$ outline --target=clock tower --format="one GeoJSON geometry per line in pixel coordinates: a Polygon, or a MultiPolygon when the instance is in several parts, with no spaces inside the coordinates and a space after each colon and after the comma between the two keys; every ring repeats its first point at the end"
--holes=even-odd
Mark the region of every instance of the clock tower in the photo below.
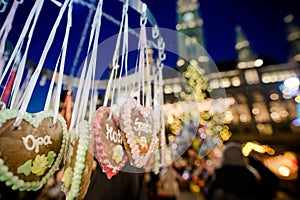
{"type": "Polygon", "coordinates": [[[284,18],[284,22],[286,23],[286,27],[287,39],[290,49],[290,51],[289,60],[292,61],[300,62],[300,27],[295,24],[293,15],[289,15],[284,18]]]}
{"type": "Polygon", "coordinates": [[[193,62],[197,61],[200,66],[206,64],[209,60],[205,50],[205,46],[203,28],[203,21],[200,14],[199,8],[199,4],[198,0],[177,0],[177,23],[176,28],[178,32],[177,36],[179,59],[177,65],[179,71],[184,72],[189,64],[189,62],[193,60],[193,62]]]}
{"type": "Polygon", "coordinates": [[[236,43],[235,47],[237,54],[238,58],[238,62],[237,66],[239,69],[243,69],[257,67],[256,65],[255,67],[255,61],[257,58],[256,54],[254,52],[251,47],[250,43],[247,38],[241,27],[242,26],[236,26],[235,30],[236,32],[236,43]]]}

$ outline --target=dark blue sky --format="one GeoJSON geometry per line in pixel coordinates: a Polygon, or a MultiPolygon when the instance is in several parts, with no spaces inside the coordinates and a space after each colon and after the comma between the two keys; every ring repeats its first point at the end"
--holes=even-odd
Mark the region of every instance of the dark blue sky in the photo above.
{"type": "MultiPolygon", "coordinates": [[[[300,4],[299,0],[248,0],[244,1],[236,0],[228,0],[224,1],[220,0],[199,0],[201,14],[204,21],[204,31],[206,43],[206,48],[209,54],[215,62],[225,61],[236,58],[236,53],[234,49],[235,41],[235,26],[240,24],[244,31],[254,50],[259,55],[267,55],[281,62],[286,62],[288,54],[288,46],[286,40],[285,25],[283,19],[286,15],[293,14],[295,19],[296,24],[300,25],[300,4]]],[[[163,27],[175,29],[176,19],[176,0],[144,0],[154,15],[160,27],[163,27]]]]}
{"type": "MultiPolygon", "coordinates": [[[[296,24],[300,25],[300,11],[299,0],[250,0],[246,1],[234,0],[199,0],[200,4],[200,10],[204,23],[204,30],[206,45],[206,50],[215,62],[227,61],[236,58],[236,53],[234,48],[235,42],[235,26],[240,24],[250,42],[254,51],[260,56],[267,55],[281,62],[286,62],[288,54],[288,46],[286,40],[285,25],[282,19],[289,14],[294,14],[296,24]]],[[[32,44],[34,51],[29,51],[29,58],[37,62],[51,28],[51,26],[54,22],[59,10],[50,0],[46,0],[36,30],[32,44]]],[[[175,30],[176,22],[176,0],[144,0],[155,17],[159,27],[171,29],[175,30]]],[[[72,56],[74,57],[87,14],[87,10],[80,7],[74,7],[74,21],[77,23],[72,26],[78,31],[73,31],[71,35],[73,43],[71,48],[69,48],[70,57],[69,65],[71,65],[72,56]]],[[[17,11],[14,23],[9,38],[15,44],[34,1],[24,1],[17,11]]],[[[104,0],[103,11],[109,14],[120,20],[122,11],[122,4],[117,0],[104,0]]],[[[104,21],[101,30],[100,35],[105,38],[117,33],[118,27],[104,21]]],[[[134,27],[135,22],[139,21],[137,13],[130,12],[129,20],[129,24],[134,27]]],[[[58,43],[62,41],[63,36],[64,26],[62,25],[57,35],[58,43]]],[[[7,12],[0,14],[0,25],[4,21],[7,12]]],[[[50,52],[51,57],[55,57],[55,53],[59,52],[59,47],[50,52]]],[[[171,43],[165,45],[176,45],[176,41],[171,39],[171,43]]],[[[57,60],[49,60],[51,67],[57,60]]]]}
{"type": "MultiPolygon", "coordinates": [[[[235,26],[240,25],[247,36],[254,50],[259,56],[263,55],[267,55],[281,62],[287,62],[288,50],[284,23],[283,18],[289,14],[293,14],[295,18],[295,22],[300,26],[300,13],[299,0],[250,0],[246,1],[234,0],[200,0],[200,9],[202,17],[204,21],[204,31],[207,51],[213,60],[217,63],[223,61],[231,60],[236,58],[236,53],[234,49],[235,41],[235,26]]],[[[34,33],[28,56],[30,60],[36,63],[40,60],[40,56],[59,10],[50,0],[45,0],[45,4],[43,8],[34,33]]],[[[155,17],[159,27],[171,29],[175,30],[176,22],[176,0],[144,0],[155,17]]],[[[77,6],[73,8],[74,14],[73,25],[73,29],[70,35],[70,43],[68,47],[68,51],[65,74],[70,74],[74,58],[85,22],[88,10],[77,6]]],[[[21,5],[17,11],[11,32],[8,38],[15,45],[32,6],[35,1],[25,0],[23,5],[21,5]]],[[[64,34],[66,18],[59,27],[54,43],[49,52],[44,67],[53,70],[60,50],[60,47],[64,34]]],[[[122,11],[122,4],[117,0],[104,0],[103,10],[120,20],[122,11]]],[[[100,41],[118,32],[118,28],[110,22],[103,20],[100,35],[100,41]]],[[[104,66],[108,66],[115,44],[111,43],[108,48],[104,48],[101,54],[101,61],[104,66]]],[[[131,10],[129,18],[129,25],[134,28],[138,27],[139,21],[139,15],[131,10]]],[[[166,62],[168,66],[175,67],[176,60],[175,56],[170,56],[166,62]]],[[[34,112],[42,109],[43,103],[41,99],[41,93],[39,93],[39,98],[40,106],[34,105],[34,112]]],[[[9,9],[4,13],[0,13],[0,26],[4,21],[9,9]]],[[[170,42],[166,43],[167,46],[176,46],[176,38],[170,42]]],[[[86,52],[84,49],[80,58],[79,65],[86,56],[86,52]]],[[[42,90],[36,90],[44,93],[48,90],[42,88],[42,90]]],[[[86,40],[85,45],[86,47],[88,39],[86,40]]],[[[168,40],[168,36],[164,36],[168,40]]]]}

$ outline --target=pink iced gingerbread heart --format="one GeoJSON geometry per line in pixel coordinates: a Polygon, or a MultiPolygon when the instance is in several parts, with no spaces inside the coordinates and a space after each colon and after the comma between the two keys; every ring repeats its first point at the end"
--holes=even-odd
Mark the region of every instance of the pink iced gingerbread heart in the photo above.
{"type": "Polygon", "coordinates": [[[107,175],[108,179],[117,174],[123,167],[128,159],[128,158],[124,151],[122,143],[123,143],[121,135],[121,132],[118,127],[118,122],[115,115],[111,111],[109,107],[103,106],[97,110],[93,119],[94,144],[95,148],[95,155],[98,161],[102,168],[103,172],[107,175]]]}
{"type": "Polygon", "coordinates": [[[0,180],[5,181],[6,185],[10,186],[14,189],[25,190],[39,190],[57,170],[64,154],[66,145],[68,140],[65,120],[59,115],[56,124],[53,124],[53,113],[49,111],[43,111],[33,115],[24,112],[23,118],[18,126],[14,128],[14,122],[19,114],[19,110],[8,109],[0,110],[0,180]]]}
{"type": "Polygon", "coordinates": [[[153,152],[155,144],[157,137],[156,135],[157,131],[157,124],[153,118],[153,113],[152,109],[143,107],[134,99],[129,99],[127,103],[122,106],[120,112],[120,124],[122,132],[122,136],[125,148],[128,153],[129,158],[132,164],[136,167],[140,168],[144,166],[147,162],[153,152]]]}

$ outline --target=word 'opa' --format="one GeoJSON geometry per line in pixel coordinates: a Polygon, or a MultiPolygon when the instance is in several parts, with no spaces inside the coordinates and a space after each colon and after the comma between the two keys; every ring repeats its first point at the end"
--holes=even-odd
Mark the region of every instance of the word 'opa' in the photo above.
{"type": "Polygon", "coordinates": [[[40,137],[36,138],[32,135],[27,135],[26,137],[22,137],[23,143],[26,149],[29,151],[35,150],[36,153],[40,152],[39,151],[39,146],[41,145],[45,145],[52,144],[52,143],[51,139],[49,135],[43,136],[45,137],[40,137]]]}

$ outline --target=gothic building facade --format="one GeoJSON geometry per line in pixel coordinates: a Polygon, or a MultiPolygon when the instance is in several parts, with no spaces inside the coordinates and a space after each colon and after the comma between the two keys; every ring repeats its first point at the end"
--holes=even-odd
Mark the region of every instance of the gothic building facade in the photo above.
{"type": "MultiPolygon", "coordinates": [[[[282,87],[284,81],[291,77],[299,77],[300,69],[299,63],[300,59],[300,30],[293,20],[293,15],[285,17],[287,41],[290,49],[288,63],[273,63],[262,57],[259,57],[252,48],[245,34],[240,26],[236,26],[236,43],[235,48],[237,55],[236,60],[219,66],[216,64],[219,71],[215,72],[209,70],[205,75],[207,79],[207,84],[212,91],[225,90],[225,98],[230,104],[224,114],[224,123],[228,125],[230,130],[230,140],[238,141],[243,143],[249,141],[256,141],[263,144],[274,145],[279,150],[293,150],[299,153],[300,131],[300,127],[292,123],[299,115],[296,108],[300,98],[298,94],[288,94],[282,87]]],[[[206,69],[210,64],[208,58],[199,46],[205,47],[205,40],[203,32],[203,22],[200,11],[198,0],[177,0],[177,16],[178,46],[180,58],[178,59],[177,66],[178,70],[182,73],[187,70],[188,65],[195,64],[206,69]]]]}

